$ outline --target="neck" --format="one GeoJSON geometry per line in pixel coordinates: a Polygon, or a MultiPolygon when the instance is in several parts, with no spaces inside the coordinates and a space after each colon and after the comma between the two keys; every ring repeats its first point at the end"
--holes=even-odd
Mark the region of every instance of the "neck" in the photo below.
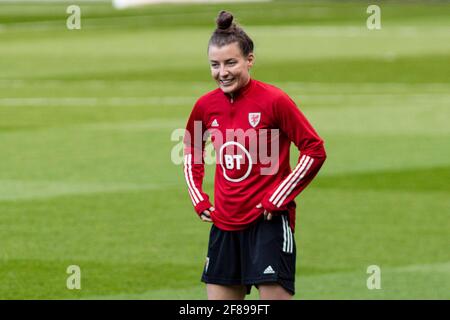
{"type": "Polygon", "coordinates": [[[237,96],[236,95],[240,93],[242,89],[246,87],[249,83],[251,79],[250,77],[249,77],[244,85],[243,85],[236,90],[232,92],[228,93],[229,97],[232,99],[233,99],[237,96]]]}

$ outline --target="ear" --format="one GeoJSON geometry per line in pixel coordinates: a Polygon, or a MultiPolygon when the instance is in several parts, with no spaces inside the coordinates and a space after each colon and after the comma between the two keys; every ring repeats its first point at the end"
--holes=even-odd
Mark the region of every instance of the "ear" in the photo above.
{"type": "Polygon", "coordinates": [[[253,53],[249,53],[246,59],[247,59],[248,68],[249,70],[252,66],[253,67],[255,59],[255,57],[253,53]]]}

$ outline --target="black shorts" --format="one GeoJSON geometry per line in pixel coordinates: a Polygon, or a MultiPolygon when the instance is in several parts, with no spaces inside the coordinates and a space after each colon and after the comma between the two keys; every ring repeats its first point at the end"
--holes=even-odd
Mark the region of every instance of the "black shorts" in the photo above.
{"type": "Polygon", "coordinates": [[[247,294],[250,293],[251,286],[266,283],[278,283],[291,294],[295,294],[295,279],[296,247],[294,237],[290,227],[287,214],[274,215],[270,221],[259,219],[245,230],[237,231],[224,231],[213,225],[211,229],[207,257],[202,277],[202,281],[206,283],[224,285],[247,285],[247,294]]]}

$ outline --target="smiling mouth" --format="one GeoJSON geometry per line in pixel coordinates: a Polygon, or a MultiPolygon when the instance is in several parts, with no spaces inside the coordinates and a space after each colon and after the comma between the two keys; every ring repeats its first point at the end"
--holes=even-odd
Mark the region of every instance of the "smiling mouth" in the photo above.
{"type": "Polygon", "coordinates": [[[228,86],[232,84],[233,83],[235,79],[233,77],[232,79],[220,80],[219,79],[220,84],[224,86],[228,86]]]}

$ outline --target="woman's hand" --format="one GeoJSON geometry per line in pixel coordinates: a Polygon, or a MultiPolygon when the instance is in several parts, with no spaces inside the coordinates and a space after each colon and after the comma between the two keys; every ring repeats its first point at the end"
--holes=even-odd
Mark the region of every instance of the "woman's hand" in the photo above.
{"type": "MultiPolygon", "coordinates": [[[[264,220],[271,220],[273,215],[272,214],[271,212],[268,212],[265,208],[263,213],[264,215],[264,220]]],[[[255,207],[259,209],[262,208],[263,208],[261,203],[260,203],[255,207]]]]}
{"type": "Polygon", "coordinates": [[[212,213],[215,209],[214,207],[210,207],[210,208],[206,210],[201,213],[200,218],[203,220],[201,221],[208,222],[212,222],[211,215],[211,211],[212,213]]]}

